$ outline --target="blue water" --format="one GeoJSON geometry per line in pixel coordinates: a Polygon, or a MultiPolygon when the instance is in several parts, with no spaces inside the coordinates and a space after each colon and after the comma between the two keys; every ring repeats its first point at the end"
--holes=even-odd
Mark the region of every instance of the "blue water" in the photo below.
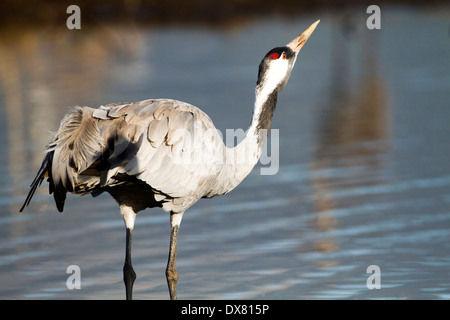
{"type": "MultiPolygon", "coordinates": [[[[352,33],[343,32],[343,14],[321,11],[288,19],[274,17],[253,20],[230,27],[218,28],[179,26],[166,27],[104,26],[75,33],[64,29],[35,28],[0,37],[0,208],[0,299],[123,299],[122,267],[124,259],[125,229],[115,202],[107,194],[97,198],[69,196],[63,215],[58,213],[44,183],[25,212],[17,213],[41,161],[50,131],[55,130],[68,107],[74,105],[98,106],[105,103],[167,97],[192,103],[207,112],[219,129],[246,128],[250,121],[258,63],[264,54],[274,46],[285,44],[319,18],[321,22],[299,56],[290,80],[280,97],[272,127],[279,130],[280,166],[277,175],[260,175],[260,164],[237,189],[224,197],[200,201],[186,213],[181,226],[177,260],[180,279],[177,287],[179,299],[450,299],[450,107],[450,39],[448,35],[449,7],[420,10],[406,7],[382,9],[382,30],[368,30],[365,26],[366,12],[351,11],[352,33]],[[79,265],[81,272],[81,289],[69,290],[66,285],[69,265],[79,265]],[[380,289],[368,289],[366,269],[373,264],[380,268],[380,289]]],[[[133,263],[138,276],[134,296],[138,299],[168,299],[164,272],[167,259],[169,235],[169,216],[158,208],[139,213],[133,237],[133,263]]]]}

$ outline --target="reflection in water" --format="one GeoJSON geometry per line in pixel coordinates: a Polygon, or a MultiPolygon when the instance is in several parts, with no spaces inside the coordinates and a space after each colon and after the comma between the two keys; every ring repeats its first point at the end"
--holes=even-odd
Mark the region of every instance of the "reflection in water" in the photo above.
{"type": "MultiPolygon", "coordinates": [[[[98,95],[97,91],[107,72],[113,54],[132,55],[139,49],[139,39],[132,33],[132,29],[114,29],[102,28],[84,32],[82,37],[76,33],[57,28],[39,29],[22,29],[0,29],[0,81],[4,104],[6,123],[7,146],[5,147],[9,177],[2,177],[2,185],[8,185],[10,195],[23,198],[24,184],[29,184],[34,170],[39,167],[42,158],[44,147],[49,141],[49,130],[56,130],[63,115],[68,107],[80,102],[78,97],[89,97],[92,101],[98,95]]],[[[25,225],[18,223],[7,229],[8,238],[15,239],[28,238],[30,235],[25,225]]],[[[26,242],[14,248],[10,254],[18,258],[23,256],[23,252],[33,252],[26,242]]],[[[17,202],[12,200],[9,204],[11,214],[19,219],[17,202]]],[[[46,194],[48,190],[44,187],[39,189],[38,193],[46,194]]]]}
{"type": "MultiPolygon", "coordinates": [[[[180,243],[180,272],[184,274],[182,298],[201,299],[233,298],[278,299],[327,298],[449,298],[450,177],[448,85],[448,38],[442,38],[442,31],[448,28],[448,10],[433,9],[426,12],[400,13],[383,8],[383,29],[379,31],[360,30],[366,21],[344,20],[346,33],[341,34],[339,26],[343,18],[322,12],[289,21],[278,19],[259,20],[239,27],[230,34],[200,27],[192,29],[176,27],[147,28],[128,26],[86,28],[79,34],[48,28],[1,31],[0,42],[0,135],[2,151],[0,155],[0,253],[1,297],[24,299],[34,298],[77,299],[101,298],[122,299],[123,223],[113,201],[106,195],[104,200],[70,197],[71,204],[63,215],[58,215],[44,185],[38,191],[36,200],[25,214],[16,214],[42,158],[43,147],[48,141],[48,130],[55,130],[67,107],[76,104],[96,106],[103,103],[169,96],[202,106],[220,128],[234,127],[245,110],[239,102],[250,101],[259,54],[254,45],[269,45],[283,33],[301,29],[318,15],[322,26],[298,63],[303,72],[293,74],[277,114],[281,145],[280,170],[276,176],[261,176],[256,169],[236,191],[224,197],[199,202],[183,222],[185,226],[180,243]],[[66,267],[78,263],[82,269],[82,290],[68,290],[65,285],[66,267]],[[367,290],[365,269],[372,264],[378,264],[382,271],[382,290],[367,290]],[[411,34],[432,35],[422,38],[422,47],[411,34]],[[296,105],[301,89],[305,94],[301,107],[296,105]],[[301,139],[302,147],[288,149],[301,139]]],[[[137,219],[135,243],[135,263],[143,279],[137,292],[149,300],[167,298],[164,270],[167,257],[167,215],[150,210],[137,219]]]]}
{"type": "MultiPolygon", "coordinates": [[[[350,20],[354,15],[349,15],[339,18],[341,28],[335,28],[332,36],[331,51],[332,67],[331,74],[329,100],[319,119],[318,140],[312,164],[311,179],[314,195],[314,206],[318,214],[315,221],[315,226],[319,232],[325,232],[338,227],[339,222],[333,214],[333,210],[343,206],[332,195],[332,190],[364,182],[364,178],[361,182],[346,168],[358,167],[365,168],[364,175],[371,175],[369,171],[380,165],[380,156],[386,149],[386,144],[389,137],[389,113],[384,85],[377,62],[378,52],[378,32],[364,32],[364,35],[356,34],[355,25],[363,25],[350,20]],[[365,41],[360,41],[362,48],[356,60],[352,54],[353,39],[362,35],[365,41]],[[360,71],[356,79],[352,79],[352,70],[355,66],[360,71]],[[339,175],[322,174],[330,170],[341,171],[339,175]]],[[[329,237],[316,240],[313,244],[313,250],[325,253],[334,251],[339,248],[339,240],[334,237],[329,237]]],[[[335,266],[337,261],[317,261],[323,267],[335,266]]]]}
{"type": "Polygon", "coordinates": [[[48,141],[50,128],[56,129],[60,120],[68,107],[77,103],[84,103],[78,97],[89,97],[92,102],[97,95],[100,82],[104,81],[109,66],[113,58],[112,54],[133,55],[139,50],[139,40],[131,28],[121,28],[116,30],[106,27],[84,31],[82,36],[75,32],[69,32],[65,29],[56,28],[38,29],[1,29],[0,40],[0,80],[4,97],[7,123],[9,162],[9,170],[12,181],[13,195],[22,190],[30,167],[37,168],[41,160],[43,147],[48,141]],[[27,154],[31,149],[32,155],[27,154]]]}

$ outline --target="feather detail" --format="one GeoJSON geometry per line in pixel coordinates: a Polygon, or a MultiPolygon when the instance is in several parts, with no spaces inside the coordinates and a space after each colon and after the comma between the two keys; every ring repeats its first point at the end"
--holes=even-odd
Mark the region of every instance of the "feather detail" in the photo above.
{"type": "Polygon", "coordinates": [[[78,174],[88,168],[100,155],[104,147],[103,140],[97,125],[97,120],[92,117],[93,109],[86,107],[75,107],[63,118],[59,129],[55,134],[53,144],[48,148],[48,152],[59,149],[59,157],[58,161],[60,166],[65,164],[69,167],[73,168],[78,174]]]}

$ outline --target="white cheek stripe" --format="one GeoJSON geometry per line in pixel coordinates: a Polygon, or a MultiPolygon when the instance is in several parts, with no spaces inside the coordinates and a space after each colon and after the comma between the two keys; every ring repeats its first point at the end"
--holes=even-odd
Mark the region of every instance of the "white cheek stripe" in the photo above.
{"type": "Polygon", "coordinates": [[[280,58],[280,59],[272,61],[269,65],[263,80],[263,87],[260,88],[256,95],[255,108],[255,115],[258,116],[261,110],[262,104],[266,101],[268,97],[282,81],[285,77],[288,71],[288,61],[280,58]]]}

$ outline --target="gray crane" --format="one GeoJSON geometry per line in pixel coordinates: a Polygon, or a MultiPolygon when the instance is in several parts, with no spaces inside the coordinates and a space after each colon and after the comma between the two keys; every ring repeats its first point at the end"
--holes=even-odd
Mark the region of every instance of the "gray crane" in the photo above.
{"type": "Polygon", "coordinates": [[[118,203],[126,228],[126,251],[123,272],[127,300],[132,298],[132,290],[136,275],[132,265],[131,254],[132,233],[137,212],[157,206],[170,213],[171,228],[169,253],[166,275],[171,300],[176,298],[176,285],[178,278],[176,267],[177,241],[180,225],[184,212],[201,198],[210,198],[228,193],[236,187],[250,172],[259,159],[270,128],[279,93],[286,84],[293,68],[299,52],[318,24],[319,19],[305,31],[286,45],[270,50],[260,63],[255,93],[256,95],[251,123],[244,138],[237,146],[227,147],[209,117],[199,109],[185,102],[167,99],[152,99],[138,102],[109,104],[96,109],[88,107],[74,107],[65,115],[47,148],[47,152],[20,212],[28,206],[37,188],[48,177],[50,195],[54,195],[57,209],[62,213],[67,193],[98,195],[107,191],[118,203]]]}

